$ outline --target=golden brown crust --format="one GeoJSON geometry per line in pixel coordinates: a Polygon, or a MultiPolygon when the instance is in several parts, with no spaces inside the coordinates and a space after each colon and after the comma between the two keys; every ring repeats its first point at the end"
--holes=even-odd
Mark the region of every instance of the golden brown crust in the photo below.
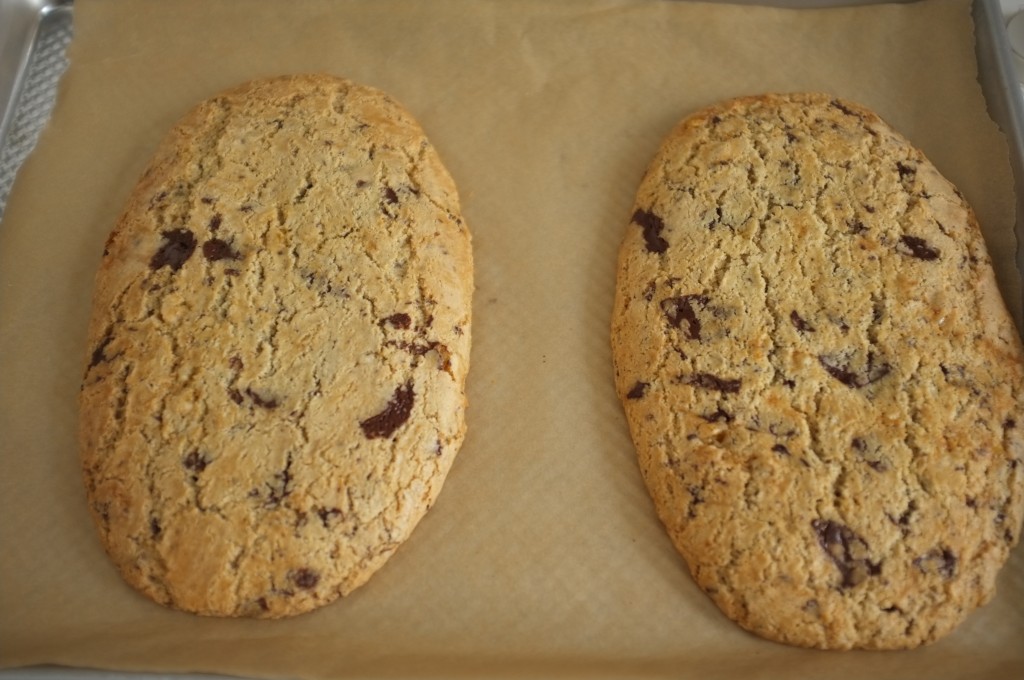
{"type": "Polygon", "coordinates": [[[308,611],[350,592],[368,579],[407,537],[436,497],[465,434],[465,381],[469,363],[472,260],[469,233],[460,216],[456,188],[419,126],[405,110],[381,92],[330,76],[286,76],[247,83],[198,105],[165,137],[106,244],[97,280],[81,400],[80,443],[89,502],[106,549],[129,583],[162,604],[206,615],[277,617],[308,611]]]}
{"type": "Polygon", "coordinates": [[[661,518],[697,582],[727,615],[758,635],[791,644],[827,648],[905,648],[936,640],[993,595],[996,573],[1019,538],[1024,501],[1022,355],[1019,338],[999,296],[978,224],[968,204],[920,152],[867,109],[822,93],[748,97],[716,105],[685,120],[667,137],[642,182],[620,257],[612,333],[617,389],[627,414],[642,471],[661,518]]]}

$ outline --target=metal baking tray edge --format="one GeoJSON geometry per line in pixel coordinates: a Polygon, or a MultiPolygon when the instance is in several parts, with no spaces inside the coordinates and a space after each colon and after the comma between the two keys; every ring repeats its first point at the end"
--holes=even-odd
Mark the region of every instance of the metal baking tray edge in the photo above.
{"type": "MultiPolygon", "coordinates": [[[[1006,135],[1014,180],[1016,200],[1015,234],[1017,243],[1015,258],[1018,271],[1024,279],[1024,249],[1020,246],[1024,238],[1024,101],[1014,68],[999,0],[973,0],[972,15],[975,24],[976,46],[980,83],[992,118],[1006,135]]],[[[23,90],[26,72],[48,17],[55,12],[72,12],[73,0],[0,0],[0,151],[4,146],[23,90]]],[[[205,674],[172,674],[134,673],[55,666],[35,666],[0,670],[0,680],[180,680],[225,680],[228,676],[205,674]]],[[[823,2],[792,0],[732,0],[744,4],[760,4],[796,8],[810,6],[838,6],[858,4],[877,4],[872,0],[827,0],[823,2]]],[[[1012,310],[1019,324],[1024,324],[1024,303],[1022,309],[1012,310]]]]}
{"type": "Polygon", "coordinates": [[[16,113],[18,103],[24,87],[29,63],[36,48],[47,18],[58,12],[72,12],[72,0],[0,0],[0,77],[0,149],[4,146],[16,113]]]}
{"type": "MultiPolygon", "coordinates": [[[[2,216],[11,180],[22,162],[33,146],[49,112],[55,93],[51,88],[60,74],[52,72],[34,84],[35,94],[43,93],[48,97],[44,106],[37,97],[31,97],[33,73],[38,76],[54,70],[46,63],[33,66],[34,59],[45,54],[47,48],[39,49],[48,37],[52,38],[58,35],[58,24],[70,26],[72,0],[0,0],[0,158],[3,162],[3,184],[0,188],[0,216],[2,216]],[[15,139],[19,132],[24,135],[19,143],[15,139]],[[18,117],[29,113],[25,121],[18,117]],[[37,71],[41,65],[45,69],[41,72],[37,71]],[[10,157],[5,157],[5,152],[10,152],[10,157]]],[[[61,43],[55,41],[50,48],[61,43]]]]}
{"type": "MultiPolygon", "coordinates": [[[[1015,188],[1016,204],[1015,230],[1016,244],[1015,260],[1018,273],[1024,278],[1024,251],[1021,246],[1024,236],[1024,103],[1011,55],[999,0],[973,0],[972,13],[975,25],[976,51],[978,62],[978,77],[992,118],[1006,135],[1015,188]]],[[[1024,332],[1024,302],[1020,307],[1011,311],[1018,324],[1018,331],[1024,332]]]]}

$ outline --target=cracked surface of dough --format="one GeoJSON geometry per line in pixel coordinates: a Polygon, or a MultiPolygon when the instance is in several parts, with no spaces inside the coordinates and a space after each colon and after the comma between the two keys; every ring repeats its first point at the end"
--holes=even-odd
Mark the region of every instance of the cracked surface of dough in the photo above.
{"type": "Polygon", "coordinates": [[[681,122],[663,143],[642,182],[620,254],[612,331],[616,386],[626,412],[644,478],[661,518],[696,582],[732,620],[763,637],[796,645],[825,648],[909,648],[938,639],[993,595],[997,572],[1020,537],[1024,489],[1021,345],[995,285],[988,255],[971,208],[920,152],[865,108],[818,93],[743,98],[716,105],[681,122]]]}
{"type": "Polygon", "coordinates": [[[465,381],[469,363],[472,266],[470,235],[461,217],[455,185],[417,123],[401,106],[379,91],[324,74],[255,80],[202,103],[183,118],[163,140],[107,242],[97,279],[80,407],[80,449],[89,503],[105,548],[129,584],[162,604],[205,615],[280,617],[315,609],[360,586],[393,554],[434,501],[465,435],[465,381]]]}

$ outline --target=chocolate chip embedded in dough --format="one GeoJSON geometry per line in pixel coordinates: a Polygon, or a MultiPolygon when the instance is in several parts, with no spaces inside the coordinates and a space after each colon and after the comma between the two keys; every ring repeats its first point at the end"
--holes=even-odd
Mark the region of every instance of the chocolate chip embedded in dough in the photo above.
{"type": "Polygon", "coordinates": [[[681,383],[690,385],[704,389],[717,391],[724,393],[739,393],[741,385],[741,379],[736,379],[722,378],[709,373],[697,373],[693,374],[680,376],[679,380],[681,383]]]}
{"type": "Polygon", "coordinates": [[[939,250],[933,247],[924,239],[919,237],[908,235],[904,235],[899,239],[904,248],[898,248],[898,251],[915,258],[927,261],[937,260],[941,254],[939,250]]]}
{"type": "Polygon", "coordinates": [[[185,458],[183,462],[184,467],[190,470],[194,473],[201,473],[206,469],[210,462],[208,458],[197,450],[192,450],[185,458]]]}
{"type": "Polygon", "coordinates": [[[254,405],[266,409],[274,409],[279,405],[279,401],[276,399],[264,396],[250,388],[246,388],[245,393],[252,401],[254,405]]]}
{"type": "Polygon", "coordinates": [[[939,546],[925,554],[916,558],[912,561],[913,565],[926,574],[936,574],[948,579],[952,578],[955,575],[958,563],[958,559],[953,551],[944,546],[939,546]]]}
{"type": "Polygon", "coordinates": [[[702,324],[696,313],[696,308],[705,309],[709,302],[709,297],[701,294],[690,294],[681,296],[667,298],[662,301],[660,306],[670,324],[676,328],[681,328],[684,321],[686,322],[686,334],[691,339],[701,341],[702,324]]]}
{"type": "Polygon", "coordinates": [[[720,408],[715,411],[716,412],[700,415],[701,418],[709,422],[723,422],[730,423],[734,421],[734,416],[720,408]]]}
{"type": "Polygon", "coordinates": [[[645,395],[649,386],[649,383],[637,381],[628,393],[627,396],[628,399],[635,400],[643,398],[645,395]]]}
{"type": "Polygon", "coordinates": [[[211,262],[225,259],[232,260],[238,260],[242,256],[236,251],[225,241],[221,239],[215,238],[207,241],[203,244],[202,251],[204,257],[211,262]]]}
{"type": "Polygon", "coordinates": [[[910,179],[914,178],[917,170],[915,166],[902,162],[897,162],[896,168],[901,180],[910,179]]]}
{"type": "Polygon", "coordinates": [[[381,320],[380,324],[382,325],[387,324],[397,329],[409,329],[411,326],[411,318],[408,314],[399,312],[391,315],[381,320]]]}
{"type": "Polygon", "coordinates": [[[799,331],[809,333],[816,332],[816,329],[804,319],[800,315],[797,311],[793,310],[790,315],[790,319],[793,326],[799,331]]]}
{"type": "Polygon", "coordinates": [[[411,413],[414,400],[414,394],[412,382],[410,381],[396,389],[391,399],[382,411],[359,423],[367,439],[387,438],[393,435],[408,419],[411,413]]]}
{"type": "Polygon", "coordinates": [[[87,368],[90,369],[107,360],[108,358],[105,353],[106,348],[108,347],[113,338],[112,333],[108,331],[108,332],[94,350],[87,368]]]}
{"type": "Polygon", "coordinates": [[[855,371],[848,365],[841,364],[835,358],[825,355],[818,356],[819,362],[829,375],[851,388],[861,388],[880,380],[890,373],[891,367],[888,362],[876,363],[874,354],[869,351],[866,364],[861,370],[855,371]]]}
{"type": "Polygon", "coordinates": [[[840,571],[842,588],[849,588],[858,585],[871,576],[878,576],[881,572],[881,564],[869,560],[869,548],[865,540],[845,525],[831,520],[812,520],[812,527],[817,536],[819,543],[830,559],[840,571]]]}
{"type": "Polygon", "coordinates": [[[642,228],[647,250],[654,253],[662,253],[666,251],[668,247],[668,243],[661,235],[665,226],[663,220],[651,211],[639,209],[633,213],[631,221],[642,228]]]}
{"type": "Polygon", "coordinates": [[[150,260],[150,269],[157,270],[166,266],[177,272],[194,252],[196,245],[196,239],[192,232],[186,229],[174,229],[162,232],[163,241],[160,247],[150,260]]]}
{"type": "Polygon", "coordinates": [[[297,587],[306,590],[314,589],[320,580],[319,574],[314,570],[306,568],[302,568],[294,571],[289,574],[290,579],[297,587]]]}

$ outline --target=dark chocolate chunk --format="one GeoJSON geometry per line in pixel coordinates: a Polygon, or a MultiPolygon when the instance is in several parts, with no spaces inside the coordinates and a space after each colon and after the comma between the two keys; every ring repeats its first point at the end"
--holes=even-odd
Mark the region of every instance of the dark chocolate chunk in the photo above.
{"type": "Polygon", "coordinates": [[[389,316],[381,320],[381,325],[386,323],[397,329],[408,329],[411,325],[411,318],[408,314],[399,312],[389,316]]]}
{"type": "Polygon", "coordinates": [[[402,425],[407,421],[411,413],[414,399],[413,386],[411,380],[396,389],[391,399],[381,412],[359,423],[367,439],[385,438],[389,437],[402,425]]]}
{"type": "Polygon", "coordinates": [[[702,491],[703,491],[702,487],[695,485],[690,485],[687,489],[691,496],[688,508],[688,515],[691,519],[696,517],[696,506],[705,502],[702,491]]]}
{"type": "Polygon", "coordinates": [[[855,372],[848,366],[838,364],[832,359],[824,355],[819,356],[819,362],[830,375],[845,385],[855,388],[862,388],[879,380],[889,374],[891,367],[888,363],[875,363],[874,353],[869,352],[865,367],[859,372],[855,372]]]}
{"type": "Polygon", "coordinates": [[[715,215],[714,219],[710,220],[706,225],[709,230],[714,230],[717,225],[721,224],[723,219],[723,215],[721,206],[717,206],[715,210],[715,215]]]}
{"type": "Polygon", "coordinates": [[[663,220],[658,216],[652,212],[645,210],[639,209],[634,212],[631,221],[641,227],[643,231],[643,235],[648,251],[655,253],[662,253],[666,251],[668,247],[668,243],[661,235],[665,226],[663,220]]]}
{"type": "Polygon", "coordinates": [[[734,416],[720,408],[713,413],[701,415],[703,419],[709,422],[725,422],[729,423],[734,421],[734,416]]]}
{"type": "Polygon", "coordinates": [[[913,178],[916,174],[916,166],[908,165],[902,162],[897,162],[896,166],[900,177],[901,181],[908,178],[913,178]]]}
{"type": "Polygon", "coordinates": [[[384,343],[388,346],[396,347],[407,352],[414,356],[422,356],[433,350],[440,348],[444,348],[445,353],[447,350],[444,345],[436,341],[428,341],[423,343],[414,341],[412,342],[388,340],[384,343]]]}
{"type": "Polygon", "coordinates": [[[907,235],[903,235],[900,239],[901,243],[906,247],[907,251],[899,250],[902,252],[915,258],[927,261],[935,260],[940,257],[940,252],[937,248],[931,247],[923,238],[907,235]]]}
{"type": "Polygon", "coordinates": [[[791,322],[798,331],[805,332],[816,332],[815,328],[800,316],[797,311],[793,310],[790,315],[791,322]]]}
{"type": "Polygon", "coordinates": [[[627,394],[627,399],[635,400],[643,398],[645,396],[649,383],[638,381],[635,384],[627,394]]]}
{"type": "Polygon", "coordinates": [[[295,204],[304,201],[310,189],[314,188],[314,184],[312,181],[308,181],[299,191],[294,200],[295,204]]]}
{"type": "Polygon", "coordinates": [[[817,535],[818,541],[830,559],[840,571],[841,578],[840,587],[846,588],[855,586],[872,576],[881,574],[881,564],[868,560],[869,548],[865,540],[843,524],[829,520],[816,519],[811,522],[813,530],[817,535]]]}
{"type": "Polygon", "coordinates": [[[231,246],[224,240],[215,238],[207,241],[203,244],[202,251],[205,258],[211,262],[225,259],[236,260],[240,259],[240,254],[231,248],[231,246]]]}
{"type": "Polygon", "coordinates": [[[788,449],[785,445],[781,444],[776,444],[772,446],[772,451],[778,454],[784,456],[789,456],[790,454],[788,449]]]}
{"type": "Polygon", "coordinates": [[[91,368],[108,359],[105,354],[105,350],[112,340],[112,335],[109,331],[107,333],[93,352],[91,358],[88,368],[91,368]]]}
{"type": "Polygon", "coordinates": [[[223,219],[221,214],[217,213],[212,216],[209,222],[208,226],[211,231],[215,231],[219,228],[221,224],[223,219]]]}
{"type": "Polygon", "coordinates": [[[867,228],[861,220],[858,219],[851,221],[846,222],[849,226],[849,233],[854,235],[862,233],[868,230],[867,228]]]}
{"type": "Polygon", "coordinates": [[[709,302],[708,296],[699,294],[691,294],[682,296],[667,298],[661,301],[660,305],[663,312],[671,325],[676,328],[681,328],[683,322],[686,321],[686,332],[689,338],[700,341],[702,326],[696,313],[695,306],[705,309],[709,302]]]}
{"type": "Polygon", "coordinates": [[[713,390],[725,393],[739,393],[741,385],[741,379],[731,379],[721,378],[712,374],[706,373],[697,373],[693,374],[680,376],[680,382],[704,389],[713,390]]]}
{"type": "Polygon", "coordinates": [[[819,360],[821,364],[831,376],[848,386],[854,387],[858,386],[857,383],[858,376],[854,373],[845,368],[838,366],[834,366],[827,362],[825,358],[820,356],[819,360]]]}
{"type": "Polygon", "coordinates": [[[234,403],[241,405],[244,400],[242,394],[235,388],[229,388],[228,391],[229,396],[234,403]]]}
{"type": "Polygon", "coordinates": [[[184,229],[174,229],[162,232],[163,242],[160,247],[150,260],[150,269],[157,270],[165,266],[169,267],[174,271],[178,271],[194,252],[197,241],[191,231],[184,229]]]}
{"type": "Polygon", "coordinates": [[[197,474],[203,472],[209,464],[210,462],[208,458],[197,450],[192,450],[185,458],[183,462],[183,466],[197,474]]]}
{"type": "Polygon", "coordinates": [[[320,577],[317,572],[308,568],[302,568],[290,573],[290,577],[297,587],[306,590],[312,589],[318,584],[320,577]]]}
{"type": "Polygon", "coordinates": [[[277,407],[279,403],[276,399],[264,397],[250,388],[246,388],[245,393],[252,401],[256,406],[267,409],[272,409],[277,407]]]}
{"type": "Polygon", "coordinates": [[[390,204],[397,204],[399,201],[398,196],[394,189],[390,187],[384,187],[384,199],[390,204]]]}
{"type": "Polygon", "coordinates": [[[940,546],[917,558],[912,561],[913,565],[926,574],[937,574],[947,579],[952,578],[955,574],[958,562],[956,555],[947,547],[940,546]]]}
{"type": "Polygon", "coordinates": [[[656,288],[656,282],[652,280],[647,285],[644,290],[643,297],[647,302],[651,302],[653,298],[656,288]]]}

